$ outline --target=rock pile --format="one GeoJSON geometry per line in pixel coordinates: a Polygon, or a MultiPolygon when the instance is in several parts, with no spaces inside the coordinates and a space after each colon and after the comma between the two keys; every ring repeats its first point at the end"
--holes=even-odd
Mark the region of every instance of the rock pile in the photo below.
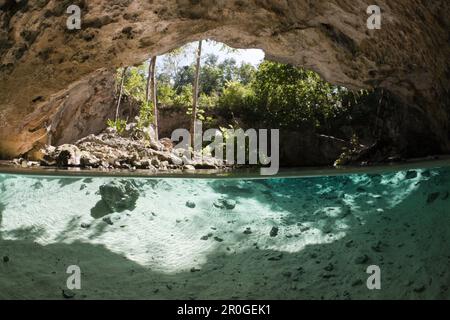
{"type": "Polygon", "coordinates": [[[109,128],[98,135],[90,135],[78,141],[74,144],[66,144],[56,147],[47,145],[43,151],[41,165],[46,166],[91,168],[116,169],[145,169],[156,171],[178,170],[215,169],[223,169],[227,168],[222,160],[185,149],[175,149],[169,139],[155,140],[152,129],[142,129],[133,123],[127,125],[126,129],[120,135],[115,129],[109,128]]]}

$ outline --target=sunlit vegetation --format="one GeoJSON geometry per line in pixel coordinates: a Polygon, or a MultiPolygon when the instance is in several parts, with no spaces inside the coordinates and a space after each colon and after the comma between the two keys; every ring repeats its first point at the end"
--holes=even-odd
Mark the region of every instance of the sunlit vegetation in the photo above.
{"type": "MultiPolygon", "coordinates": [[[[356,104],[367,92],[353,92],[343,87],[333,85],[325,81],[316,73],[293,66],[265,60],[257,67],[247,63],[238,64],[234,58],[219,59],[219,55],[207,54],[201,57],[201,67],[196,63],[197,51],[184,47],[173,51],[165,56],[164,65],[156,74],[157,98],[157,108],[184,111],[187,117],[191,117],[194,105],[196,112],[195,118],[209,124],[220,126],[262,127],[297,130],[306,124],[317,129],[326,128],[333,119],[348,113],[349,107],[356,104]],[[191,64],[179,66],[180,58],[191,55],[191,64]],[[194,91],[197,67],[199,72],[198,97],[194,91]],[[217,123],[217,115],[221,118],[221,123],[217,123]]],[[[154,122],[154,106],[145,94],[148,83],[148,61],[140,66],[128,68],[124,74],[122,69],[117,71],[117,80],[119,84],[123,73],[125,76],[123,92],[138,102],[141,106],[139,124],[145,126],[154,122]]],[[[232,50],[224,46],[224,50],[232,50]]]]}

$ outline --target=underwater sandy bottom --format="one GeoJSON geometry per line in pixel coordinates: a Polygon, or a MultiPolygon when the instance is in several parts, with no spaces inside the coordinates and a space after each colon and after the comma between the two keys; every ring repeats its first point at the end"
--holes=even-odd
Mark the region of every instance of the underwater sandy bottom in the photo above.
{"type": "Polygon", "coordinates": [[[344,176],[258,180],[158,179],[36,177],[6,174],[0,175],[0,258],[8,257],[0,260],[0,299],[63,299],[62,290],[66,290],[67,266],[78,265],[81,270],[81,290],[74,290],[74,299],[388,299],[450,299],[450,168],[406,171],[383,174],[356,174],[344,176]],[[102,205],[100,190],[105,185],[132,187],[136,195],[131,205],[108,212],[102,205]],[[381,290],[369,290],[366,285],[368,265],[378,265],[381,270],[381,290]],[[226,199],[234,208],[220,206],[226,199]],[[195,203],[194,209],[186,205],[188,201],[195,203]]]}

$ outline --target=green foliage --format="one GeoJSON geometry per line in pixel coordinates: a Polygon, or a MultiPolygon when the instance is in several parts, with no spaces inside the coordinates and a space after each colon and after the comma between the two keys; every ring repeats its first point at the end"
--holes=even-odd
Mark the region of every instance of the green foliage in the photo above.
{"type": "Polygon", "coordinates": [[[174,81],[174,89],[176,90],[177,94],[181,94],[181,92],[185,86],[192,85],[194,81],[195,70],[195,66],[193,64],[189,66],[185,66],[179,69],[178,70],[175,76],[174,81]]]}
{"type": "Polygon", "coordinates": [[[170,84],[171,83],[158,82],[157,90],[158,102],[163,106],[170,106],[174,104],[174,101],[177,95],[176,92],[170,84]]]}
{"type": "Polygon", "coordinates": [[[140,102],[145,102],[146,98],[146,82],[147,84],[146,75],[145,64],[137,67],[130,68],[127,73],[126,78],[124,85],[124,90],[125,94],[131,97],[140,102]]]}
{"type": "MultiPolygon", "coordinates": [[[[250,140],[246,136],[244,145],[238,144],[238,137],[237,130],[242,130],[245,134],[245,129],[240,128],[231,124],[226,127],[219,127],[223,137],[223,154],[226,155],[227,149],[227,144],[232,143],[234,146],[234,160],[236,164],[239,152],[243,152],[244,155],[249,155],[250,149],[250,140]]],[[[251,160],[247,156],[247,161],[251,160]]]]}
{"type": "MultiPolygon", "coordinates": [[[[230,123],[237,123],[249,127],[263,126],[267,127],[293,130],[302,129],[306,126],[326,130],[334,119],[345,119],[352,107],[356,105],[367,92],[362,91],[354,92],[342,87],[332,85],[322,80],[318,74],[294,66],[268,61],[261,63],[258,68],[246,63],[238,64],[233,58],[220,61],[218,55],[208,54],[203,57],[200,78],[198,109],[198,119],[212,124],[214,116],[219,115],[230,123]]],[[[187,46],[181,49],[172,51],[162,60],[164,65],[157,77],[158,108],[173,108],[186,111],[189,116],[192,112],[193,86],[195,70],[195,58],[189,66],[179,67],[180,59],[194,54],[193,48],[187,46]]],[[[140,125],[144,126],[152,122],[153,106],[145,101],[147,63],[141,66],[129,68],[124,87],[125,93],[141,103],[140,118],[140,125]]]]}
{"type": "Polygon", "coordinates": [[[209,95],[215,93],[219,91],[222,84],[222,73],[218,66],[209,63],[204,65],[203,64],[200,74],[200,89],[202,93],[209,95]]]}
{"type": "MultiPolygon", "coordinates": [[[[124,83],[124,93],[130,97],[131,97],[140,104],[138,126],[142,128],[147,127],[153,122],[153,105],[151,102],[147,102],[146,99],[147,74],[146,71],[148,66],[147,62],[137,67],[133,67],[128,69],[124,83]]],[[[120,83],[122,74],[122,70],[119,69],[117,77],[117,82],[120,83]]]]}
{"type": "Polygon", "coordinates": [[[297,129],[304,123],[312,124],[316,127],[320,127],[326,124],[328,120],[347,111],[349,97],[355,98],[358,96],[344,88],[332,85],[324,81],[316,73],[292,66],[268,61],[264,61],[259,67],[249,84],[244,86],[242,82],[230,82],[224,89],[220,99],[220,107],[228,109],[248,123],[260,123],[270,127],[297,129]]]}
{"type": "Polygon", "coordinates": [[[255,77],[257,69],[252,65],[248,63],[243,63],[237,70],[237,75],[236,73],[237,81],[238,81],[244,85],[246,85],[253,81],[255,77]]]}
{"type": "Polygon", "coordinates": [[[350,147],[348,148],[344,147],[343,152],[335,162],[334,165],[335,167],[347,164],[351,159],[353,155],[357,155],[361,150],[361,144],[359,143],[359,139],[357,135],[353,134],[350,141],[350,147]]]}
{"type": "Polygon", "coordinates": [[[142,102],[139,112],[139,117],[138,122],[137,124],[139,128],[144,128],[148,127],[152,124],[154,119],[153,116],[153,103],[149,101],[150,102],[142,102]]]}
{"type": "MultiPolygon", "coordinates": [[[[226,59],[220,63],[217,55],[209,54],[205,56],[200,73],[200,92],[208,95],[221,93],[227,82],[232,81],[236,81],[245,84],[250,83],[256,73],[256,69],[253,65],[246,63],[238,65],[234,59],[226,59]]],[[[174,77],[174,88],[179,95],[183,87],[193,83],[195,72],[195,64],[179,68],[174,77]]]]}
{"type": "Polygon", "coordinates": [[[212,109],[216,107],[218,103],[219,97],[214,91],[212,94],[208,95],[204,93],[201,93],[199,97],[199,107],[203,109],[212,109]]]}
{"type": "Polygon", "coordinates": [[[260,65],[254,80],[251,85],[255,95],[254,106],[257,112],[264,113],[266,118],[270,121],[269,125],[291,128],[303,122],[312,122],[317,126],[321,118],[328,118],[339,109],[340,105],[336,95],[337,89],[331,85],[323,81],[316,73],[288,65],[266,61],[260,65]]]}
{"type": "MultiPolygon", "coordinates": [[[[249,84],[254,77],[256,72],[256,68],[250,64],[245,63],[238,65],[234,59],[229,59],[219,62],[219,57],[214,54],[207,54],[203,59],[200,77],[199,98],[197,112],[198,119],[211,124],[213,123],[212,113],[223,105],[224,109],[230,111],[229,101],[233,100],[234,102],[231,107],[237,109],[239,100],[232,97],[233,93],[238,94],[244,94],[232,91],[238,88],[240,84],[249,84]],[[224,98],[224,87],[230,87],[225,93],[224,98]]],[[[186,110],[188,115],[192,115],[192,100],[193,90],[192,85],[194,80],[195,70],[195,66],[193,62],[191,65],[180,67],[171,76],[167,73],[163,76],[161,73],[158,77],[162,84],[158,81],[158,99],[162,107],[176,108],[186,110]]],[[[174,56],[172,53],[169,57],[170,62],[174,59],[174,56]]],[[[247,86],[245,91],[250,91],[247,86]]],[[[168,70],[171,68],[167,67],[164,69],[168,70]]],[[[176,54],[183,54],[179,52],[176,54]]]]}
{"type": "Polygon", "coordinates": [[[127,124],[126,120],[120,119],[119,119],[116,121],[109,119],[107,121],[108,128],[109,127],[114,129],[118,132],[116,133],[122,134],[124,131],[127,125],[127,124]]]}
{"type": "Polygon", "coordinates": [[[243,84],[237,81],[228,81],[219,99],[219,106],[231,112],[235,113],[245,109],[249,105],[250,101],[254,101],[254,93],[251,87],[243,84]]]}
{"type": "Polygon", "coordinates": [[[197,118],[207,124],[211,124],[213,121],[213,117],[209,116],[206,115],[211,113],[209,112],[216,107],[218,103],[219,98],[217,94],[213,92],[211,95],[206,95],[205,93],[201,93],[199,97],[197,112],[197,118]]]}
{"type": "MultiPolygon", "coordinates": [[[[216,94],[206,95],[205,93],[201,93],[199,96],[197,110],[197,119],[203,122],[208,123],[212,123],[213,117],[205,115],[210,112],[209,111],[217,106],[218,97],[216,94]]],[[[189,101],[189,104],[186,104],[186,114],[190,116],[192,113],[192,86],[186,86],[186,92],[191,94],[189,101]]],[[[188,102],[187,95],[185,101],[183,102],[188,102]]]]}
{"type": "Polygon", "coordinates": [[[176,108],[177,107],[185,109],[189,107],[192,107],[193,92],[193,88],[192,84],[187,84],[181,88],[181,92],[178,95],[177,94],[173,100],[173,104],[176,108]]]}
{"type": "MultiPolygon", "coordinates": [[[[200,89],[198,118],[203,121],[212,119],[209,115],[214,110],[223,115],[228,114],[228,120],[230,114],[241,119],[246,123],[251,124],[257,123],[272,127],[296,129],[304,123],[309,123],[317,127],[325,126],[329,120],[347,111],[347,107],[359,99],[359,93],[354,93],[342,87],[334,86],[324,81],[316,73],[288,65],[267,61],[263,62],[258,69],[249,64],[238,65],[234,59],[226,59],[220,62],[217,55],[209,54],[204,57],[200,77],[200,89]]],[[[191,65],[178,68],[172,79],[165,79],[158,92],[162,106],[175,107],[186,110],[191,115],[192,103],[192,84],[194,79],[195,65],[191,65]]]]}

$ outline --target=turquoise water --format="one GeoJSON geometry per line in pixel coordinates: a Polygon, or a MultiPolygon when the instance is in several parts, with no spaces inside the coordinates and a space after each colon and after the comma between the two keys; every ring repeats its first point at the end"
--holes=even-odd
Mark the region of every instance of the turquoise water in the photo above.
{"type": "Polygon", "coordinates": [[[0,258],[0,298],[63,299],[62,290],[67,290],[67,266],[76,265],[81,269],[81,290],[73,290],[75,299],[113,298],[169,299],[375,299],[450,298],[450,196],[450,168],[431,168],[367,174],[363,173],[336,176],[258,179],[220,179],[32,176],[15,174],[0,174],[0,258]],[[381,275],[381,290],[369,290],[366,285],[369,265],[379,266],[381,275]]]}

